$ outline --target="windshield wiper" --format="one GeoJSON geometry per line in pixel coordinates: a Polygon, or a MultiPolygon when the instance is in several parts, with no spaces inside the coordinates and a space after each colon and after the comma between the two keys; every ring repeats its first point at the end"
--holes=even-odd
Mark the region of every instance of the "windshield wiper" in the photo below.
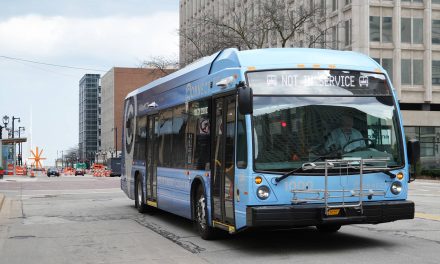
{"type": "Polygon", "coordinates": [[[299,171],[303,171],[302,165],[301,167],[299,167],[295,169],[284,174],[283,175],[276,178],[275,177],[275,182],[277,183],[281,181],[289,176],[294,174],[295,173],[299,171]]]}
{"type": "MultiPolygon", "coordinates": [[[[288,177],[296,173],[296,172],[310,170],[308,169],[313,169],[310,166],[306,168],[306,165],[308,165],[314,162],[322,159],[323,160],[326,158],[339,158],[337,157],[333,157],[328,155],[326,156],[320,156],[313,160],[302,164],[301,166],[280,176],[276,178],[275,177],[275,182],[278,183],[288,177]]],[[[329,154],[333,154],[335,153],[331,153],[329,154]]]]}

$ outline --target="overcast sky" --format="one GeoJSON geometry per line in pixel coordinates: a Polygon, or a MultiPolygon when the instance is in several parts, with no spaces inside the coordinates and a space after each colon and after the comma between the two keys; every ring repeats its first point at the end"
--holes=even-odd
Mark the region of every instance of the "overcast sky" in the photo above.
{"type": "Polygon", "coordinates": [[[76,70],[38,65],[0,57],[0,118],[5,115],[20,117],[22,123],[16,123],[16,129],[20,126],[24,126],[26,130],[25,135],[32,140],[23,146],[23,158],[29,157],[30,144],[44,149],[43,156],[49,159],[44,165],[53,165],[58,153],[78,144],[78,82],[85,73],[96,73],[103,74],[114,66],[125,67],[137,67],[142,60],[148,59],[152,56],[162,56],[178,58],[178,0],[56,0],[0,0],[0,56],[12,57],[35,61],[99,70],[76,70]]]}

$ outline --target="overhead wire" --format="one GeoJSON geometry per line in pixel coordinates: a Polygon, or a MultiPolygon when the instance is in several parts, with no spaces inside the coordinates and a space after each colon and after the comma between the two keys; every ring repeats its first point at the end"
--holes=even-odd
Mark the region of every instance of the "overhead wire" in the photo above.
{"type": "Polygon", "coordinates": [[[103,72],[107,72],[106,70],[96,69],[79,67],[64,65],[49,63],[38,61],[30,60],[19,58],[1,55],[0,54],[0,58],[1,58],[18,61],[31,63],[55,67],[66,68],[80,70],[92,71],[103,72]]]}

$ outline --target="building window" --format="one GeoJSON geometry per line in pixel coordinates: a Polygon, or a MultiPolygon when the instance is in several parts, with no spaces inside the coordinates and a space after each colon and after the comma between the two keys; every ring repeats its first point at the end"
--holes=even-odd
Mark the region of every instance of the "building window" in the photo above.
{"type": "Polygon", "coordinates": [[[382,21],[380,18],[379,16],[370,16],[370,41],[375,42],[391,43],[392,41],[392,17],[382,17],[382,21]],[[379,24],[381,20],[382,24],[379,24]]]}
{"type": "Polygon", "coordinates": [[[413,60],[413,84],[416,85],[423,85],[423,60],[413,60]]]}
{"type": "Polygon", "coordinates": [[[331,30],[332,38],[332,49],[338,49],[338,30],[337,26],[333,26],[331,30]]]}
{"type": "Polygon", "coordinates": [[[440,61],[434,61],[433,59],[432,64],[432,85],[440,85],[440,61]]]}
{"type": "Polygon", "coordinates": [[[393,59],[391,58],[381,58],[383,59],[377,58],[373,58],[373,60],[374,60],[383,67],[388,74],[391,82],[393,79],[393,59]]]}
{"type": "Polygon", "coordinates": [[[345,0],[345,5],[347,5],[351,4],[351,0],[345,0]]]}
{"type": "Polygon", "coordinates": [[[402,59],[401,64],[401,80],[402,84],[407,85],[423,85],[423,72],[424,74],[423,65],[423,60],[419,60],[413,59],[415,60],[407,59],[402,59]]]}
{"type": "Polygon", "coordinates": [[[401,18],[401,42],[404,43],[411,43],[411,18],[401,18]]]}
{"type": "Polygon", "coordinates": [[[440,20],[432,20],[432,44],[440,44],[440,20]]]}
{"type": "MultiPolygon", "coordinates": [[[[401,21],[401,42],[404,43],[422,44],[423,42],[423,19],[421,18],[402,18],[401,21]],[[412,31],[411,28],[411,20],[412,22],[412,31]]],[[[434,26],[434,22],[433,20],[433,24],[434,26]]]]}
{"type": "Polygon", "coordinates": [[[402,59],[401,62],[401,83],[410,85],[411,83],[411,60],[409,59],[402,59]]]}
{"type": "Polygon", "coordinates": [[[326,12],[326,4],[325,0],[321,0],[320,3],[320,14],[321,18],[325,18],[326,12]]]}
{"type": "Polygon", "coordinates": [[[392,41],[392,17],[383,17],[382,20],[382,42],[389,43],[393,42],[392,41]]]}
{"type": "Polygon", "coordinates": [[[345,26],[344,24],[345,36],[345,46],[350,46],[351,44],[352,38],[351,19],[344,22],[345,26]]]}
{"type": "Polygon", "coordinates": [[[432,4],[440,4],[440,0],[432,0],[432,4]]]}
{"type": "Polygon", "coordinates": [[[422,44],[423,42],[423,19],[421,18],[413,18],[413,43],[416,44],[422,44]]]}
{"type": "Polygon", "coordinates": [[[382,66],[387,72],[391,81],[393,80],[393,59],[391,58],[382,58],[382,66]]]}
{"type": "Polygon", "coordinates": [[[376,16],[370,16],[370,41],[379,42],[380,40],[380,17],[376,16]]]}
{"type": "Polygon", "coordinates": [[[337,4],[338,0],[332,0],[332,11],[336,11],[338,7],[337,8],[337,4]]]}

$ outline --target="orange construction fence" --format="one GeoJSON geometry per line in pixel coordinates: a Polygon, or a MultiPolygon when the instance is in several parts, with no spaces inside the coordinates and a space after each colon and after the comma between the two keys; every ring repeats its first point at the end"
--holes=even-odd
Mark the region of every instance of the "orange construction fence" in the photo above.
{"type": "Polygon", "coordinates": [[[16,166],[15,169],[15,175],[27,175],[27,169],[26,167],[16,166]]]}

